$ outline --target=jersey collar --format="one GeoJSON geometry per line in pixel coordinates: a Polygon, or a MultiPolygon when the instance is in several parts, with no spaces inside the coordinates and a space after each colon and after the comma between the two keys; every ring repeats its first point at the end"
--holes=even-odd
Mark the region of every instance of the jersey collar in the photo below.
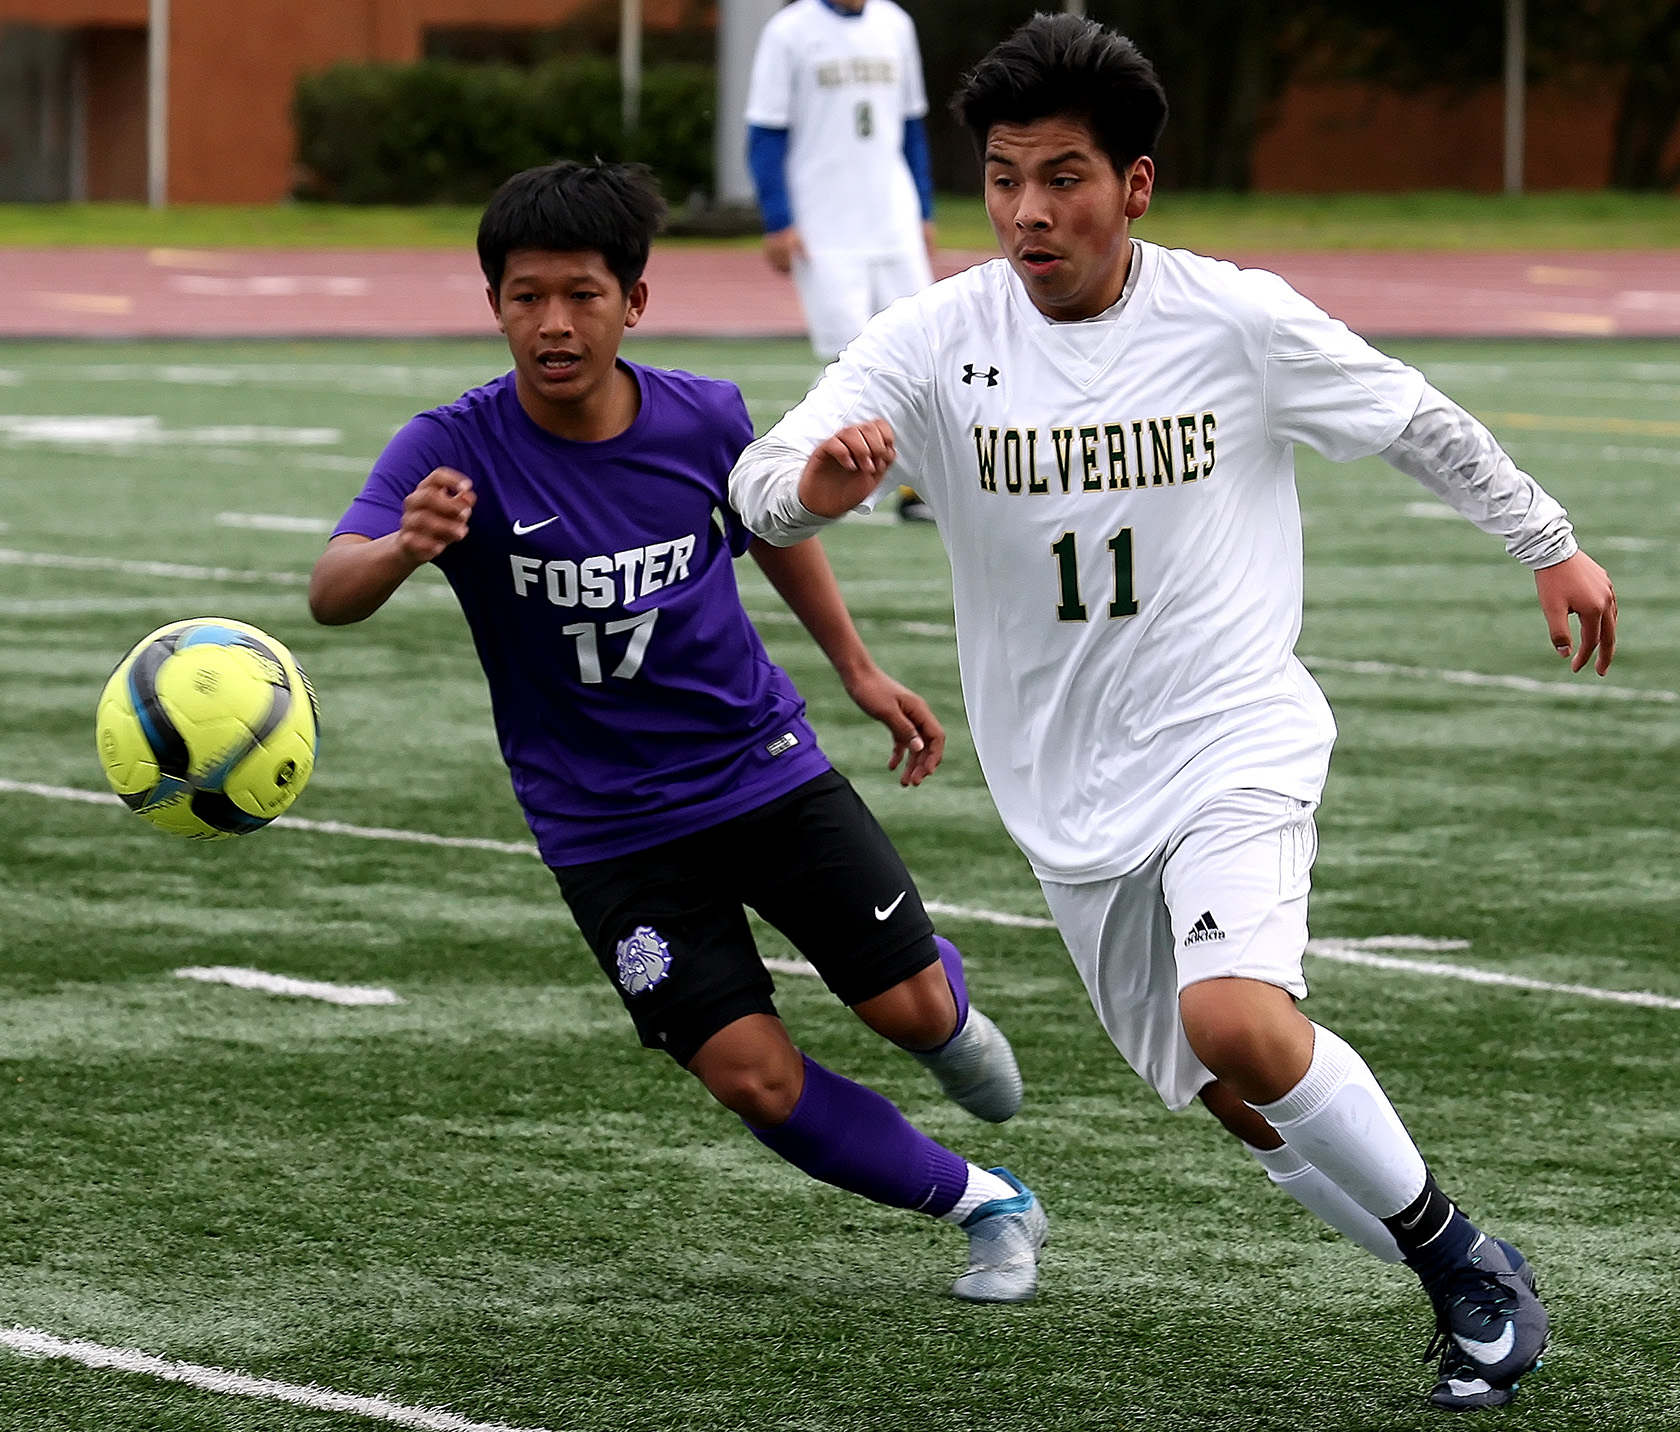
{"type": "Polygon", "coordinates": [[[1033,304],[1025,286],[1006,260],[1002,261],[1006,286],[1023,326],[1057,370],[1085,389],[1095,385],[1120,357],[1144,312],[1149,306],[1158,269],[1158,257],[1155,245],[1133,238],[1131,242],[1133,272],[1128,275],[1117,317],[1107,322],[1057,322],[1046,317],[1033,304]]]}
{"type": "Polygon", "coordinates": [[[861,18],[867,6],[867,0],[863,8],[853,11],[844,8],[833,0],[818,0],[821,5],[832,13],[845,20],[852,20],[861,18]]]}

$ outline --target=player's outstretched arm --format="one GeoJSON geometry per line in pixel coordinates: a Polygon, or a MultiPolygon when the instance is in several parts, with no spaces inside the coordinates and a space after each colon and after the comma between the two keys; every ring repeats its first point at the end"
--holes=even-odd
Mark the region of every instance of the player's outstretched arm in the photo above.
{"type": "Polygon", "coordinates": [[[879,668],[857,632],[821,543],[813,537],[790,547],[778,547],[756,538],[749,549],[763,572],[831,662],[851,698],[864,711],[887,726],[894,740],[888,770],[902,768],[901,785],[918,785],[941,764],[946,734],[925,701],[879,668]]]}
{"type": "Polygon", "coordinates": [[[1596,674],[1605,676],[1614,655],[1617,612],[1615,593],[1608,573],[1583,552],[1578,551],[1563,561],[1534,572],[1540,606],[1547,622],[1551,641],[1560,656],[1571,660],[1571,672],[1580,672],[1597,649],[1596,674]],[[1581,632],[1578,648],[1573,644],[1569,615],[1577,616],[1581,632]]]}
{"type": "Polygon", "coordinates": [[[471,510],[476,498],[470,478],[449,468],[436,468],[405,498],[403,521],[397,531],[373,540],[352,533],[334,537],[312,571],[308,597],[311,613],[319,623],[331,625],[355,623],[375,613],[410,574],[467,534],[471,510]]]}

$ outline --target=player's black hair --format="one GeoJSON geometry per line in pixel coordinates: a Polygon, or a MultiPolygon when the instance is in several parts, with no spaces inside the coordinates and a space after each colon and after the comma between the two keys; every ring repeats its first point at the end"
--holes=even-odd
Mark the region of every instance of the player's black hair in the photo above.
{"type": "Polygon", "coordinates": [[[1152,154],[1167,120],[1167,96],[1154,68],[1129,38],[1092,20],[1068,14],[1039,13],[996,46],[964,78],[950,105],[954,115],[969,129],[982,156],[991,127],[998,123],[1027,124],[1040,119],[1067,116],[1086,124],[1118,173],[1140,156],[1152,154]]]}
{"type": "Polygon", "coordinates": [[[564,160],[516,173],[501,185],[483,212],[477,235],[477,250],[482,270],[492,290],[499,291],[509,254],[522,248],[565,252],[599,252],[626,294],[645,272],[652,240],[664,221],[666,206],[645,166],[602,162],[587,164],[564,160]]]}

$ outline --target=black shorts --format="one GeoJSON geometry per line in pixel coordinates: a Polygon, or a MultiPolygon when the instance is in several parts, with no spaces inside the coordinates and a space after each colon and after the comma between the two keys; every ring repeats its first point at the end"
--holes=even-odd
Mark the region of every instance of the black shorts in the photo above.
{"type": "Polygon", "coordinates": [[[831,770],[757,809],[684,838],[612,859],[553,868],[563,895],[604,971],[615,984],[646,1047],[664,1049],[685,1067],[710,1036],[748,1013],[775,1014],[772,979],[756,949],[744,908],[750,906],[791,941],[844,1003],[854,1006],[884,992],[938,960],[931,922],[904,864],[880,825],[843,776],[831,770]]]}

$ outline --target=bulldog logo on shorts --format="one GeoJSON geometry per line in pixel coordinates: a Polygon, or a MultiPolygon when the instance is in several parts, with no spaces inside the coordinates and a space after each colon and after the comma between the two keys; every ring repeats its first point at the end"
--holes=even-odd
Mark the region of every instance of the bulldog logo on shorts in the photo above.
{"type": "Polygon", "coordinates": [[[626,994],[633,996],[644,992],[661,982],[668,976],[672,958],[668,943],[651,926],[637,926],[631,935],[616,944],[618,982],[626,994]]]}

